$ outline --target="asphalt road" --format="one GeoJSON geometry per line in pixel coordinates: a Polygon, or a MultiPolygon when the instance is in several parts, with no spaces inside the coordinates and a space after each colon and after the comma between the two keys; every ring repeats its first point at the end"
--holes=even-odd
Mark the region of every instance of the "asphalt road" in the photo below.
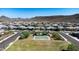
{"type": "Polygon", "coordinates": [[[72,43],[79,48],[79,41],[78,41],[73,38],[69,36],[64,33],[61,32],[60,34],[64,37],[70,42],[72,43]]]}
{"type": "Polygon", "coordinates": [[[16,40],[16,38],[21,34],[19,33],[16,34],[9,38],[0,43],[0,51],[4,50],[7,46],[8,47],[9,44],[15,40],[16,40]]]}

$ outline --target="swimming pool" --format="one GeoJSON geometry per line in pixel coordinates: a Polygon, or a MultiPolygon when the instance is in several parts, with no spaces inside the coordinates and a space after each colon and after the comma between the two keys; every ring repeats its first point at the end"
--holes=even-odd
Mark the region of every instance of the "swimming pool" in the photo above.
{"type": "Polygon", "coordinates": [[[48,36],[35,36],[34,35],[33,40],[50,40],[50,37],[48,36]]]}

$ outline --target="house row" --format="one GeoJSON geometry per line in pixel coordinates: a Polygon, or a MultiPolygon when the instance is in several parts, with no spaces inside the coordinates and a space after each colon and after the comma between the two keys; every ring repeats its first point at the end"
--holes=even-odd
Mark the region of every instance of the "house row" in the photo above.
{"type": "Polygon", "coordinates": [[[40,25],[36,24],[38,25],[34,24],[31,25],[27,24],[9,24],[3,25],[5,24],[0,24],[0,29],[5,29],[18,30],[77,30],[78,31],[79,30],[79,26],[75,25],[77,26],[68,26],[57,24],[38,24],[40,25]],[[35,25],[36,25],[36,26],[35,27],[35,25]]]}

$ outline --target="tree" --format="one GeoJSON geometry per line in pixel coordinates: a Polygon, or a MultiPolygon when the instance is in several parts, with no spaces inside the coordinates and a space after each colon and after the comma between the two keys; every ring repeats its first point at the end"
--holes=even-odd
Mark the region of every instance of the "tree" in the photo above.
{"type": "Polygon", "coordinates": [[[20,39],[23,39],[28,37],[29,36],[29,32],[25,32],[25,31],[21,33],[20,39]]]}

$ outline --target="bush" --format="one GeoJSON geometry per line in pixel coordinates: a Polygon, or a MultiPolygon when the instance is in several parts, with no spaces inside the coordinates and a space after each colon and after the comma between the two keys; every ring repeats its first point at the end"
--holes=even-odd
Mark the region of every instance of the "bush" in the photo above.
{"type": "Polygon", "coordinates": [[[28,37],[29,36],[29,32],[25,32],[25,31],[21,33],[20,39],[23,39],[28,37]]]}
{"type": "Polygon", "coordinates": [[[48,33],[47,32],[43,32],[42,35],[48,35],[48,33]]]}
{"type": "Polygon", "coordinates": [[[79,50],[74,44],[69,44],[67,50],[68,51],[75,51],[79,50]]]}
{"type": "Polygon", "coordinates": [[[57,32],[53,32],[52,34],[52,38],[54,38],[54,40],[63,40],[57,32]]]}
{"type": "Polygon", "coordinates": [[[34,35],[38,36],[42,36],[47,35],[49,34],[46,32],[35,32],[34,35]]]}

